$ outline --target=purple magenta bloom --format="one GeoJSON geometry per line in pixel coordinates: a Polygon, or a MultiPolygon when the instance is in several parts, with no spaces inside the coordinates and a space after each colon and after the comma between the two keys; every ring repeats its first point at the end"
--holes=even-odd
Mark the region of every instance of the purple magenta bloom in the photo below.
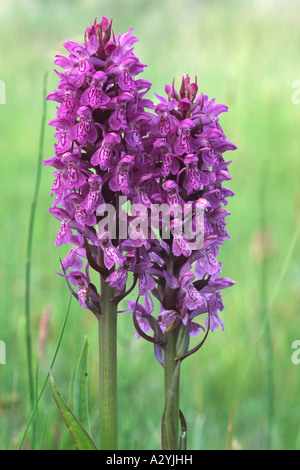
{"type": "Polygon", "coordinates": [[[78,109],[77,113],[79,117],[79,121],[72,128],[70,134],[71,138],[78,141],[81,144],[88,142],[93,143],[97,140],[98,134],[97,130],[93,122],[92,111],[86,106],[82,106],[78,109]]]}
{"type": "Polygon", "coordinates": [[[187,189],[189,195],[194,191],[199,191],[206,185],[210,184],[210,178],[208,173],[200,170],[198,165],[199,159],[197,155],[193,154],[187,154],[184,159],[184,163],[186,166],[185,177],[183,182],[183,186],[187,189]]]}
{"type": "Polygon", "coordinates": [[[110,101],[110,97],[102,90],[104,86],[107,81],[107,75],[101,71],[97,71],[93,76],[91,81],[91,85],[82,95],[80,100],[81,104],[87,106],[88,104],[91,108],[95,109],[104,107],[110,101]]]}
{"type": "Polygon", "coordinates": [[[176,154],[172,154],[171,151],[171,146],[163,139],[159,139],[154,142],[154,148],[159,150],[160,154],[160,158],[162,159],[162,169],[161,174],[165,177],[169,176],[170,173],[174,175],[176,175],[179,171],[180,165],[176,154]]]}
{"type": "Polygon", "coordinates": [[[193,281],[195,277],[193,273],[191,272],[187,272],[189,273],[184,274],[181,279],[180,284],[181,287],[185,293],[184,301],[185,305],[188,309],[192,311],[194,310],[198,307],[205,305],[205,300],[202,294],[194,287],[193,282],[193,281]]]}
{"type": "Polygon", "coordinates": [[[212,275],[219,271],[220,267],[220,263],[217,260],[212,251],[210,247],[209,247],[204,250],[201,250],[201,255],[195,264],[195,273],[198,278],[202,278],[206,275],[212,275]]]}
{"type": "Polygon", "coordinates": [[[132,191],[130,183],[130,172],[134,161],[134,157],[130,155],[124,155],[120,160],[115,171],[114,172],[114,176],[110,179],[109,184],[110,189],[114,191],[121,191],[123,195],[128,195],[132,191]]]}
{"type": "Polygon", "coordinates": [[[111,104],[115,108],[109,119],[109,124],[111,129],[115,131],[119,131],[121,129],[125,130],[127,127],[127,105],[129,101],[133,98],[133,95],[127,92],[124,92],[111,100],[111,104]]]}
{"type": "Polygon", "coordinates": [[[174,148],[175,152],[179,155],[181,155],[185,153],[190,153],[190,136],[191,130],[193,126],[194,125],[192,120],[190,119],[184,119],[180,124],[178,130],[178,134],[179,134],[176,139],[174,144],[174,148]]]}
{"type": "Polygon", "coordinates": [[[103,234],[99,240],[99,245],[103,251],[104,255],[104,263],[107,269],[109,270],[116,264],[123,265],[124,258],[119,249],[114,246],[109,236],[109,234],[103,234]]]}
{"type": "MultiPolygon", "coordinates": [[[[49,122],[55,131],[54,157],[44,161],[44,164],[54,168],[54,181],[51,194],[56,196],[50,212],[62,223],[56,239],[56,245],[71,244],[69,252],[61,263],[65,271],[74,270],[78,272],[90,263],[91,268],[101,273],[112,288],[113,293],[115,287],[121,291],[125,288],[129,272],[133,270],[137,252],[143,244],[140,239],[133,240],[111,239],[105,228],[103,236],[97,236],[97,227],[100,217],[97,213],[98,207],[113,204],[117,207],[116,192],[127,196],[131,202],[136,194],[134,190],[138,186],[142,200],[149,196],[154,183],[142,182],[145,165],[143,160],[145,154],[147,163],[153,159],[145,148],[153,117],[148,111],[155,109],[152,101],[145,96],[151,86],[150,82],[142,78],[136,78],[144,69],[145,65],[141,63],[133,51],[134,44],[137,40],[131,30],[124,34],[115,35],[111,29],[113,23],[103,17],[100,23],[95,22],[87,28],[82,45],[70,40],[63,44],[69,56],[58,55],[55,59],[55,64],[65,70],[56,73],[60,80],[57,89],[48,95],[46,99],[58,102],[56,117],[49,122]]],[[[99,305],[91,304],[89,280],[79,275],[75,278],[71,273],[69,280],[79,287],[78,296],[81,305],[90,307],[93,313],[99,314],[99,305]]],[[[148,286],[153,287],[154,283],[151,274],[140,273],[140,285],[146,299],[148,286]]]]}
{"type": "Polygon", "coordinates": [[[108,282],[111,287],[116,287],[119,291],[123,291],[125,289],[129,270],[131,270],[135,263],[135,257],[133,253],[128,253],[125,258],[123,262],[123,265],[118,268],[114,271],[106,278],[106,282],[108,282]]]}
{"type": "Polygon", "coordinates": [[[81,206],[82,210],[83,208],[87,214],[91,214],[97,211],[100,204],[105,203],[102,195],[102,191],[103,181],[101,176],[94,174],[89,177],[88,181],[89,187],[89,191],[86,197],[81,206]]]}
{"type": "Polygon", "coordinates": [[[113,132],[112,132],[105,135],[98,150],[94,153],[91,159],[91,164],[95,166],[99,166],[101,170],[106,170],[113,167],[114,163],[114,146],[121,142],[120,136],[113,132]]]}
{"type": "Polygon", "coordinates": [[[63,261],[62,260],[62,265],[65,271],[69,269],[69,268],[73,270],[78,271],[82,269],[83,265],[83,259],[81,259],[86,257],[85,249],[83,247],[83,238],[80,234],[76,235],[78,236],[72,235],[70,241],[73,245],[70,251],[63,261]]]}

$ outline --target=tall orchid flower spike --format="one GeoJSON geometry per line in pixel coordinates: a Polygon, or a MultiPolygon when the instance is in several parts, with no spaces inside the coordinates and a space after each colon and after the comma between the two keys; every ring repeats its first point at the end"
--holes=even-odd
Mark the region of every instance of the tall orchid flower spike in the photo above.
{"type": "MultiPolygon", "coordinates": [[[[215,99],[209,101],[206,95],[198,93],[197,79],[193,84],[188,76],[183,76],[180,91],[175,90],[175,82],[165,87],[166,97],[156,95],[159,101],[154,111],[153,125],[148,137],[147,151],[151,162],[151,176],[146,182],[156,189],[147,195],[152,203],[161,203],[156,212],[160,214],[157,220],[157,239],[151,241],[147,249],[147,256],[153,263],[146,273],[155,281],[146,283],[148,289],[140,291],[139,304],[128,304],[128,308],[132,310],[135,324],[139,335],[154,344],[155,356],[164,369],[165,383],[165,404],[162,420],[162,448],[175,451],[182,445],[180,426],[185,430],[186,424],[182,413],[179,408],[179,387],[180,365],[183,360],[197,351],[204,343],[209,332],[225,326],[219,315],[224,311],[221,291],[235,283],[231,279],[221,277],[222,264],[218,259],[221,246],[229,235],[226,229],[226,218],[230,213],[225,207],[234,193],[223,184],[231,179],[228,168],[230,162],[225,162],[223,154],[229,150],[235,150],[236,146],[228,141],[220,125],[220,115],[228,110],[227,106],[215,104],[215,99]],[[146,331],[138,321],[143,303],[149,303],[149,296],[158,299],[161,312],[147,311],[146,331]],[[196,347],[189,349],[190,337],[203,335],[196,347]],[[169,230],[164,230],[167,221],[169,230]]],[[[146,261],[145,254],[140,254],[140,261],[146,261]]],[[[149,233],[153,227],[149,222],[149,233]]]]}
{"type": "MultiPolygon", "coordinates": [[[[145,167],[139,168],[153,116],[150,112],[155,105],[144,96],[151,86],[150,82],[137,77],[145,67],[134,53],[134,43],[138,40],[131,32],[115,35],[112,29],[112,22],[103,17],[100,23],[96,21],[86,29],[82,45],[69,40],[64,45],[69,56],[56,56],[55,64],[65,70],[56,73],[60,79],[57,89],[48,95],[46,99],[58,102],[56,117],[49,123],[55,130],[54,156],[44,161],[45,165],[54,167],[54,181],[51,194],[56,197],[49,212],[61,222],[55,244],[68,246],[69,250],[61,264],[62,276],[66,278],[69,288],[83,308],[91,310],[99,322],[100,375],[101,449],[117,449],[118,444],[117,421],[117,347],[116,340],[118,303],[133,289],[137,281],[137,276],[133,271],[139,247],[119,231],[119,196],[126,196],[130,205],[135,195],[135,183],[137,172],[142,173],[145,167]],[[99,276],[99,287],[91,285],[89,271],[99,276]],[[112,219],[106,223],[104,213],[108,209],[112,219]],[[115,223],[116,229],[112,235],[109,222],[115,223]]],[[[148,280],[143,286],[154,286],[148,280]]]]}

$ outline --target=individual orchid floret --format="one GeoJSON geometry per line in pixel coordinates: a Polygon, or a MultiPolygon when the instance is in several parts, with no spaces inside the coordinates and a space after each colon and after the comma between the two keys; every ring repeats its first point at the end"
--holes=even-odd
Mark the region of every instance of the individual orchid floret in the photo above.
{"type": "Polygon", "coordinates": [[[102,190],[103,182],[102,177],[96,174],[92,174],[88,179],[89,191],[86,197],[81,206],[81,208],[85,210],[87,214],[91,214],[96,212],[98,208],[104,201],[102,194],[102,190]]]}
{"type": "Polygon", "coordinates": [[[167,276],[165,273],[166,280],[170,287],[173,286],[173,289],[177,285],[183,292],[183,301],[186,308],[192,311],[199,307],[205,305],[205,299],[201,293],[197,290],[193,283],[195,276],[192,272],[186,272],[179,281],[175,282],[174,276],[167,276]]]}
{"type": "Polygon", "coordinates": [[[208,173],[199,169],[199,157],[195,154],[187,154],[184,158],[184,164],[186,165],[185,178],[184,177],[183,185],[186,189],[189,195],[194,191],[197,192],[201,190],[205,186],[209,185],[210,181],[210,177],[208,173]]]}
{"type": "Polygon", "coordinates": [[[100,234],[99,243],[99,245],[103,251],[104,257],[104,263],[107,269],[109,270],[116,264],[123,265],[124,257],[118,249],[113,245],[109,235],[109,233],[102,233],[104,234],[100,234]]]}
{"type": "Polygon", "coordinates": [[[178,135],[174,143],[174,148],[175,152],[179,155],[183,155],[185,153],[190,153],[190,139],[191,129],[193,128],[194,124],[192,120],[190,119],[184,119],[180,124],[178,130],[178,135]]]}
{"type": "Polygon", "coordinates": [[[68,254],[62,262],[62,267],[66,272],[69,268],[76,271],[80,271],[83,266],[83,259],[86,258],[86,253],[84,247],[84,241],[82,236],[80,234],[76,235],[71,235],[70,241],[73,246],[68,254]]]}
{"type": "Polygon", "coordinates": [[[130,183],[130,172],[134,161],[134,157],[130,155],[124,155],[120,160],[117,166],[116,170],[114,170],[114,174],[109,182],[109,186],[112,191],[121,191],[123,195],[127,195],[131,193],[132,189],[130,183]]]}
{"type": "Polygon", "coordinates": [[[84,75],[93,70],[93,62],[94,62],[91,58],[97,50],[99,45],[97,40],[95,36],[91,36],[87,43],[84,47],[72,41],[65,42],[64,46],[70,53],[68,64],[66,66],[66,61],[63,57],[63,63],[61,56],[57,56],[56,65],[60,65],[69,70],[70,75],[78,74],[79,76],[84,75]]]}
{"type": "Polygon", "coordinates": [[[82,106],[78,109],[77,114],[80,120],[72,128],[70,134],[71,138],[75,140],[80,144],[83,144],[87,142],[94,143],[97,139],[98,133],[93,121],[92,112],[90,108],[86,106],[82,106]]]}
{"type": "Polygon", "coordinates": [[[98,303],[99,299],[91,285],[88,273],[84,274],[80,271],[70,271],[70,273],[66,276],[72,284],[78,287],[78,300],[80,305],[84,308],[89,308],[88,303],[92,300],[98,303]]]}
{"type": "Polygon", "coordinates": [[[162,165],[161,174],[163,177],[167,177],[170,173],[176,175],[179,171],[180,166],[179,161],[176,154],[171,153],[171,146],[163,139],[157,139],[154,143],[153,147],[160,152],[160,157],[162,161],[162,165]]]}
{"type": "Polygon", "coordinates": [[[85,90],[81,97],[80,101],[82,105],[86,106],[90,105],[92,109],[103,108],[110,101],[110,97],[102,90],[104,86],[107,81],[107,76],[103,71],[98,71],[93,74],[91,82],[91,86],[85,90]]]}
{"type": "Polygon", "coordinates": [[[72,192],[66,195],[64,199],[66,205],[72,213],[75,220],[80,226],[84,233],[86,226],[94,226],[97,220],[95,214],[86,210],[83,205],[84,197],[80,194],[72,192]]]}
{"type": "Polygon", "coordinates": [[[107,277],[105,281],[108,282],[111,287],[116,287],[119,291],[123,291],[125,289],[129,271],[132,270],[133,267],[135,263],[135,257],[134,253],[130,252],[125,256],[123,263],[123,265],[118,268],[114,271],[107,277]]]}
{"type": "Polygon", "coordinates": [[[201,255],[198,259],[195,264],[195,273],[197,277],[201,279],[202,278],[206,275],[212,275],[217,273],[220,269],[220,262],[218,262],[212,251],[211,247],[210,246],[205,249],[201,251],[201,255]]]}
{"type": "Polygon", "coordinates": [[[119,144],[121,140],[120,136],[113,132],[109,132],[111,133],[105,134],[100,146],[93,155],[91,159],[91,164],[96,167],[99,166],[101,170],[105,171],[106,170],[113,167],[114,161],[114,149],[115,145],[119,144]]]}
{"type": "Polygon", "coordinates": [[[169,135],[174,135],[179,125],[178,119],[171,113],[176,107],[178,103],[175,99],[170,101],[163,97],[158,95],[154,95],[160,100],[160,103],[156,106],[155,111],[157,115],[157,119],[155,123],[154,131],[156,135],[161,137],[165,137],[169,135]]]}
{"type": "Polygon", "coordinates": [[[109,125],[112,131],[116,131],[123,130],[123,131],[127,129],[127,105],[129,101],[133,98],[132,94],[128,92],[124,92],[119,95],[111,100],[111,104],[114,108],[113,112],[109,118],[109,125]]]}
{"type": "Polygon", "coordinates": [[[72,214],[62,208],[54,207],[49,209],[49,212],[55,217],[62,222],[58,233],[55,242],[55,246],[60,246],[63,244],[68,244],[70,241],[72,236],[72,232],[71,228],[76,228],[79,226],[77,222],[73,220],[72,214]]]}
{"type": "Polygon", "coordinates": [[[77,111],[80,106],[80,94],[77,89],[72,83],[65,82],[60,83],[57,91],[53,93],[50,93],[47,97],[48,100],[54,100],[61,103],[57,110],[57,116],[62,119],[71,120],[75,120],[77,116],[77,111]]]}
{"type": "Polygon", "coordinates": [[[163,188],[166,192],[166,195],[167,203],[169,206],[170,210],[170,214],[176,217],[181,210],[183,206],[184,202],[180,195],[179,194],[180,189],[178,184],[173,180],[166,180],[164,183],[163,188]]]}
{"type": "Polygon", "coordinates": [[[207,95],[202,94],[196,99],[195,104],[197,105],[194,109],[195,115],[201,111],[201,120],[204,125],[208,125],[212,127],[215,127],[219,120],[219,116],[220,114],[228,111],[228,107],[223,104],[215,104],[215,99],[209,100],[207,95]]]}

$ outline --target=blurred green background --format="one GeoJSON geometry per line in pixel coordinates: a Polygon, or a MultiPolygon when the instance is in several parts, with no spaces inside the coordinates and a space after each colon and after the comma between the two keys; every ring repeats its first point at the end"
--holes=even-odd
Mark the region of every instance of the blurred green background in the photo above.
{"type": "MultiPolygon", "coordinates": [[[[222,116],[221,124],[228,138],[238,146],[238,150],[225,156],[233,160],[230,168],[232,179],[228,186],[237,194],[229,203],[230,216],[228,226],[231,236],[222,249],[223,275],[234,279],[238,284],[224,293],[225,310],[222,315],[226,330],[212,333],[202,349],[183,363],[181,379],[181,407],[188,423],[188,449],[300,449],[300,367],[291,362],[292,342],[300,338],[300,253],[299,244],[300,166],[299,143],[300,106],[295,100],[299,95],[293,85],[300,77],[300,5],[298,0],[217,1],[213,0],[96,0],[0,0],[0,79],[6,85],[6,104],[0,104],[1,199],[0,302],[0,339],[6,343],[6,365],[0,365],[0,449],[14,449],[18,444],[30,415],[26,358],[24,302],[26,249],[31,204],[34,189],[43,98],[43,76],[49,70],[48,93],[56,87],[58,79],[53,70],[54,54],[63,52],[62,43],[67,40],[82,41],[85,28],[97,16],[114,17],[114,31],[124,33],[131,27],[140,39],[135,51],[142,62],[148,64],[144,77],[153,82],[153,91],[163,94],[164,86],[175,78],[178,87],[183,73],[198,77],[199,91],[229,106],[229,112],[222,116]]],[[[163,405],[163,370],[155,360],[151,344],[136,339],[131,317],[126,313],[119,316],[119,420],[121,449],[160,449],[160,422],[163,405]]],[[[54,273],[67,248],[58,249],[53,246],[59,224],[48,212],[52,176],[50,168],[43,168],[33,241],[31,311],[34,370],[39,363],[38,389],[42,384],[56,346],[69,301],[69,293],[63,280],[54,273]],[[41,318],[47,325],[45,339],[41,335],[41,318]]],[[[72,379],[85,334],[89,336],[89,399],[93,434],[97,442],[98,419],[97,326],[92,314],[81,309],[73,300],[66,330],[54,369],[57,385],[68,402],[72,404],[72,379]]],[[[47,386],[39,410],[43,449],[73,448],[47,386]]],[[[53,128],[46,128],[44,159],[53,156],[53,128]]],[[[55,116],[55,103],[48,103],[47,122],[55,116]]],[[[31,444],[29,433],[24,445],[29,449],[31,444]]]]}

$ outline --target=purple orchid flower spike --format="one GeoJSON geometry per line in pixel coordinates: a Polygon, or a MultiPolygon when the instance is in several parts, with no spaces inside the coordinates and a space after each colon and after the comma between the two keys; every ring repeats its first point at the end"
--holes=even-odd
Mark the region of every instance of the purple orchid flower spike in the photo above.
{"type": "MultiPolygon", "coordinates": [[[[147,287],[154,287],[154,280],[145,273],[136,274],[134,270],[140,245],[120,236],[118,231],[119,217],[118,195],[127,196],[129,204],[134,204],[135,183],[145,172],[145,161],[152,161],[148,151],[148,137],[152,124],[154,104],[146,95],[151,86],[150,82],[138,77],[145,67],[134,53],[134,45],[137,40],[131,30],[124,34],[114,34],[111,21],[104,17],[86,28],[82,45],[70,40],[64,43],[67,54],[55,56],[55,65],[64,70],[55,72],[60,81],[56,89],[45,98],[58,103],[56,115],[49,123],[55,130],[54,157],[46,159],[43,164],[54,167],[54,180],[51,195],[56,197],[49,212],[61,223],[55,242],[56,246],[71,245],[60,265],[70,289],[82,307],[89,309],[96,317],[99,323],[100,370],[107,378],[106,382],[116,384],[116,365],[108,360],[116,346],[116,336],[115,331],[117,307],[120,300],[132,292],[140,276],[139,285],[149,301],[147,287]],[[98,227],[103,220],[101,208],[116,210],[113,220],[117,226],[114,234],[109,232],[109,227],[98,227]],[[92,286],[88,272],[90,268],[100,276],[100,287],[92,286]]],[[[101,416],[116,416],[113,410],[116,402],[116,388],[105,389],[101,378],[101,416]]],[[[115,417],[107,432],[105,417],[101,425],[101,443],[103,449],[117,448],[117,429],[115,417]]],[[[147,196],[151,193],[150,185],[140,181],[140,194],[147,196]]]]}
{"type": "MultiPolygon", "coordinates": [[[[152,212],[162,214],[157,220],[158,239],[139,246],[147,251],[150,261],[141,253],[134,270],[139,274],[139,266],[142,266],[143,278],[138,294],[149,301],[149,296],[154,297],[160,302],[160,312],[152,323],[147,315],[147,334],[141,334],[147,341],[154,342],[155,356],[165,370],[166,382],[170,388],[166,388],[166,403],[171,392],[171,383],[182,360],[199,350],[206,340],[208,332],[224,326],[219,314],[225,309],[220,291],[235,284],[232,280],[220,277],[223,265],[218,259],[220,248],[228,236],[225,219],[230,214],[225,207],[233,192],[223,184],[232,179],[228,170],[229,162],[225,162],[223,155],[227,150],[235,150],[236,146],[227,140],[220,125],[219,116],[228,110],[227,106],[215,104],[215,100],[210,100],[203,94],[197,97],[198,88],[197,79],[192,84],[188,76],[183,78],[179,93],[173,83],[166,86],[167,99],[156,95],[160,102],[154,109],[156,116],[152,121],[152,127],[148,135],[147,158],[143,155],[137,168],[142,174],[135,185],[134,196],[137,202],[145,201],[146,208],[150,211],[154,203],[162,205],[152,212]],[[189,350],[189,336],[203,336],[198,346],[189,350]],[[148,186],[152,185],[152,191],[142,192],[140,182],[144,176],[148,186]],[[169,217],[168,239],[163,239],[165,217],[169,217]],[[193,321],[195,317],[203,318],[203,324],[193,321]]],[[[178,423],[179,409],[172,416],[173,421],[168,428],[175,430],[172,436],[166,437],[164,412],[162,423],[162,444],[164,449],[176,449],[178,445],[178,423]]],[[[138,305],[132,303],[131,308],[135,318],[138,305]]],[[[153,227],[149,221],[148,234],[153,227]]],[[[133,165],[133,172],[137,170],[133,165]]]]}

